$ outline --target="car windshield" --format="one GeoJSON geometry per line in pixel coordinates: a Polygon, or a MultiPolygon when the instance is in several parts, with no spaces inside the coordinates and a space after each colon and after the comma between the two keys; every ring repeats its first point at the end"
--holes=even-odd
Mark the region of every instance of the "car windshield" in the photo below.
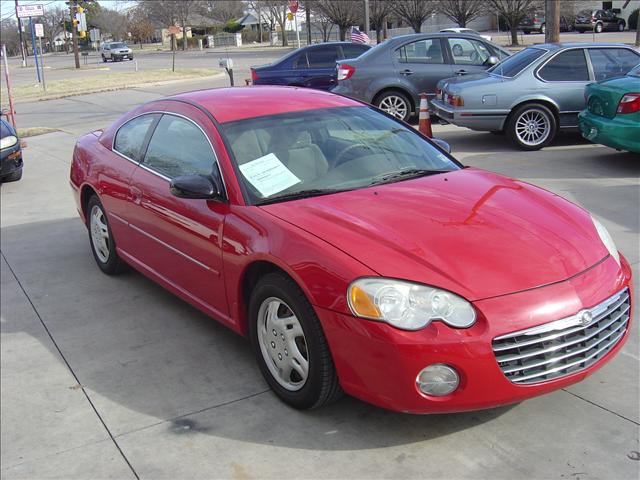
{"type": "Polygon", "coordinates": [[[127,46],[124,43],[120,42],[116,43],[112,43],[110,44],[110,48],[124,48],[127,46]]]}
{"type": "Polygon", "coordinates": [[[261,204],[332,193],[461,169],[458,163],[421,136],[412,128],[369,107],[368,106],[330,108],[259,117],[222,124],[222,129],[230,147],[237,169],[239,180],[250,203],[261,204]]]}
{"type": "Polygon", "coordinates": [[[546,53],[546,50],[535,48],[527,48],[507,58],[487,71],[490,73],[504,77],[513,78],[537,59],[546,53]]]}
{"type": "Polygon", "coordinates": [[[592,15],[592,11],[590,10],[582,10],[578,12],[578,16],[585,16],[590,17],[592,15]]]}

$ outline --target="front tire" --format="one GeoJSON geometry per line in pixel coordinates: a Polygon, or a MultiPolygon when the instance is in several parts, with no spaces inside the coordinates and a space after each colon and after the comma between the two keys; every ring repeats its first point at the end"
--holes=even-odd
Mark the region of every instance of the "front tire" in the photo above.
{"type": "Polygon", "coordinates": [[[532,103],[519,106],[510,116],[508,121],[506,130],[513,144],[521,149],[530,151],[537,150],[549,145],[553,140],[557,132],[557,122],[555,116],[551,110],[544,105],[536,103],[532,103]]]}
{"type": "Polygon", "coordinates": [[[105,56],[103,54],[102,56],[102,60],[105,64],[107,61],[107,60],[105,56]]]}
{"type": "Polygon", "coordinates": [[[540,29],[540,33],[543,34],[547,33],[546,32],[546,24],[542,24],[540,29]]]}
{"type": "Polygon", "coordinates": [[[249,304],[249,334],[253,349],[261,372],[270,387],[281,400],[296,409],[312,409],[331,403],[340,397],[342,393],[329,348],[315,310],[297,284],[283,273],[271,273],[262,278],[252,291],[249,304]]]}
{"type": "Polygon", "coordinates": [[[0,177],[0,183],[6,183],[18,181],[22,178],[23,170],[21,169],[6,175],[2,177],[0,177]]]}
{"type": "Polygon", "coordinates": [[[625,29],[625,24],[623,22],[619,22],[618,25],[618,30],[619,32],[623,32],[625,29]]]}
{"type": "Polygon", "coordinates": [[[411,115],[411,103],[405,94],[395,90],[386,92],[379,96],[375,101],[375,105],[382,110],[404,121],[408,121],[411,115]]]}
{"type": "Polygon", "coordinates": [[[603,25],[601,23],[597,23],[595,27],[595,32],[597,33],[601,33],[603,30],[603,25]]]}
{"type": "Polygon", "coordinates": [[[94,258],[98,266],[105,274],[114,275],[126,270],[126,265],[117,254],[115,241],[109,225],[106,213],[100,201],[95,194],[89,200],[87,204],[87,224],[89,232],[90,244],[94,258]]]}

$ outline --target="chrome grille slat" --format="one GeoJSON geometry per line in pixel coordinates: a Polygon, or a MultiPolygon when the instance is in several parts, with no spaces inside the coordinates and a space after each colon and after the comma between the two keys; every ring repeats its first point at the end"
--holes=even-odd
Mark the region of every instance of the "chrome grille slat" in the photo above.
{"type": "MultiPolygon", "coordinates": [[[[532,368],[546,365],[584,353],[585,353],[602,343],[620,330],[626,327],[628,320],[628,316],[622,323],[604,337],[603,338],[591,343],[587,346],[578,350],[571,351],[564,355],[553,358],[549,360],[540,361],[536,363],[528,364],[526,368],[532,368]]],[[[522,370],[524,367],[514,367],[509,369],[502,369],[505,374],[522,370]]]]}
{"type": "MultiPolygon", "coordinates": [[[[628,294],[624,295],[623,298],[618,298],[623,294],[617,294],[616,296],[612,297],[614,305],[609,304],[606,308],[606,310],[595,315],[593,322],[599,321],[602,317],[610,314],[611,312],[616,310],[622,303],[626,302],[629,298],[628,294]]],[[[541,339],[535,339],[530,342],[536,343],[542,340],[553,339],[584,328],[581,324],[569,331],[562,330],[558,335],[558,333],[550,335],[541,339]]],[[[504,340],[523,335],[529,335],[530,330],[534,330],[533,328],[524,330],[501,336],[494,340],[504,340]]],[[[508,344],[498,348],[494,348],[494,351],[498,351],[508,349],[517,346],[524,346],[531,343],[525,342],[521,342],[516,344],[508,344]]],[[[591,309],[592,313],[600,309],[602,304],[601,304],[591,309]]]]}
{"type": "Polygon", "coordinates": [[[630,314],[630,296],[628,287],[591,308],[569,317],[542,325],[496,337],[491,344],[499,366],[507,379],[516,384],[534,384],[558,378],[581,371],[598,361],[620,341],[628,329],[630,314]],[[592,316],[592,320],[585,325],[580,324],[581,316],[586,312],[592,316]]]}
{"type": "MultiPolygon", "coordinates": [[[[534,350],[525,354],[519,355],[514,355],[507,357],[496,357],[500,363],[505,362],[523,359],[542,354],[547,353],[579,343],[581,343],[589,339],[603,331],[621,318],[628,311],[630,307],[626,306],[624,311],[617,314],[618,315],[604,325],[599,327],[596,331],[592,332],[587,336],[578,338],[569,342],[568,342],[541,350],[534,350]]],[[[514,344],[513,347],[520,348],[522,344],[514,344]]],[[[568,332],[559,336],[565,336],[571,334],[568,332]]],[[[583,328],[579,330],[584,330],[584,326],[583,328]]],[[[574,331],[570,333],[575,333],[575,329],[574,331]]]]}

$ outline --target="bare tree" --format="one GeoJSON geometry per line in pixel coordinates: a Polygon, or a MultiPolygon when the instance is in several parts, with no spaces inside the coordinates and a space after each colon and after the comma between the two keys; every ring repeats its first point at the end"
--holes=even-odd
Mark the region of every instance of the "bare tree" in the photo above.
{"type": "Polygon", "coordinates": [[[144,14],[139,8],[135,8],[128,12],[128,31],[131,33],[132,41],[140,44],[141,49],[144,42],[148,42],[153,37],[155,29],[153,24],[144,14]]]}
{"type": "Polygon", "coordinates": [[[518,45],[518,41],[517,30],[518,26],[525,16],[531,13],[537,8],[541,6],[540,2],[535,0],[488,0],[492,8],[500,15],[504,18],[511,33],[511,41],[512,45],[518,45]]]}
{"type": "Polygon", "coordinates": [[[137,5],[150,21],[158,23],[164,28],[177,24],[182,27],[183,33],[183,50],[187,50],[187,33],[186,29],[190,14],[202,10],[203,5],[202,0],[139,0],[137,5]]]}
{"type": "Polygon", "coordinates": [[[467,27],[468,24],[475,19],[486,13],[486,0],[439,0],[438,5],[438,11],[454,22],[460,27],[467,27]]]}
{"type": "Polygon", "coordinates": [[[177,18],[182,28],[182,35],[183,45],[182,49],[186,51],[188,49],[187,28],[189,17],[192,13],[202,9],[202,5],[203,5],[201,0],[178,0],[176,7],[176,12],[177,18]]]}
{"type": "Polygon", "coordinates": [[[392,2],[384,0],[370,0],[370,22],[371,26],[376,32],[376,39],[377,43],[380,43],[382,39],[382,33],[387,17],[392,12],[392,2]]]}
{"type": "Polygon", "coordinates": [[[411,25],[415,33],[420,33],[422,25],[429,16],[436,11],[438,5],[436,0],[395,0],[393,3],[393,9],[397,16],[406,21],[411,25]]]}
{"type": "Polygon", "coordinates": [[[340,40],[345,40],[347,32],[351,26],[359,24],[362,17],[364,3],[359,0],[319,0],[317,6],[318,10],[333,23],[339,27],[340,40]]]}
{"type": "Polygon", "coordinates": [[[224,24],[232,20],[236,20],[243,16],[243,6],[242,2],[231,0],[206,0],[204,4],[203,13],[205,15],[224,24]]]}
{"type": "Polygon", "coordinates": [[[281,28],[282,46],[288,46],[288,41],[286,33],[286,28],[288,5],[288,0],[252,0],[247,3],[251,10],[256,12],[260,11],[260,16],[269,23],[271,31],[273,31],[276,24],[281,28]]]}
{"type": "Polygon", "coordinates": [[[110,34],[114,39],[123,40],[127,33],[127,28],[128,22],[126,16],[118,11],[102,7],[92,18],[92,24],[100,29],[102,34],[110,34]]]}
{"type": "Polygon", "coordinates": [[[0,23],[0,38],[2,38],[2,43],[6,44],[7,54],[10,55],[15,55],[20,53],[20,42],[17,22],[11,17],[3,19],[0,23]]]}
{"type": "Polygon", "coordinates": [[[49,41],[50,48],[53,48],[55,38],[57,35],[65,30],[65,22],[68,16],[68,9],[63,9],[59,6],[54,7],[56,8],[46,10],[44,16],[40,17],[40,21],[43,25],[45,38],[49,41]]]}

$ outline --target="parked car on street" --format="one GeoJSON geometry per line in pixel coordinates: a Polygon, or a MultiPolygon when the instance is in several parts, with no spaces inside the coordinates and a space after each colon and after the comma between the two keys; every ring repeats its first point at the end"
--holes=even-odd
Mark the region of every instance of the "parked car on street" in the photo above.
{"type": "Polygon", "coordinates": [[[457,27],[451,27],[453,28],[449,28],[441,29],[440,32],[443,33],[462,33],[475,35],[479,36],[488,41],[492,41],[492,37],[489,35],[481,34],[473,29],[457,27]]]}
{"type": "MultiPolygon", "coordinates": [[[[544,34],[546,31],[546,20],[544,12],[536,12],[532,14],[525,16],[518,27],[525,34],[529,34],[534,32],[544,34]]],[[[564,32],[573,31],[573,22],[562,14],[560,17],[560,31],[564,32]]]]}
{"type": "Polygon", "coordinates": [[[133,61],[133,53],[132,49],[122,42],[107,42],[102,45],[101,50],[101,55],[103,62],[107,62],[109,59],[113,62],[117,61],[121,61],[126,58],[133,61]]]}
{"type": "Polygon", "coordinates": [[[97,266],[106,274],[115,274],[128,264],[199,309],[250,339],[260,369],[270,387],[283,401],[296,408],[315,408],[337,399],[342,391],[377,405],[406,413],[453,412],[505,405],[575,384],[601,367],[618,352],[629,335],[631,319],[631,268],[602,224],[582,208],[533,185],[474,168],[465,168],[443,149],[400,120],[356,100],[312,89],[266,86],[196,91],[144,104],[126,114],[108,128],[79,138],[72,157],[70,182],[97,266]]]}
{"type": "Polygon", "coordinates": [[[275,62],[267,65],[251,67],[251,77],[253,85],[275,85],[298,86],[327,90],[336,85],[336,60],[356,58],[370,49],[370,45],[348,42],[330,42],[310,46],[295,50],[275,62]]]}
{"type": "Polygon", "coordinates": [[[419,94],[426,92],[430,98],[434,96],[437,82],[442,79],[457,75],[462,76],[483,71],[510,55],[507,51],[475,35],[451,33],[405,35],[389,39],[373,48],[355,60],[343,60],[337,62],[337,71],[338,85],[331,91],[368,102],[397,117],[407,121],[419,105],[419,94]]]}
{"type": "Polygon", "coordinates": [[[20,141],[16,132],[12,125],[0,117],[0,183],[11,182],[21,180],[23,171],[23,161],[20,141]]]}
{"type": "Polygon", "coordinates": [[[584,90],[587,83],[614,75],[624,75],[640,62],[640,53],[625,44],[597,43],[539,44],[521,51],[482,74],[443,80],[438,85],[438,94],[432,105],[436,114],[448,122],[475,130],[505,132],[515,145],[525,150],[536,150],[550,144],[560,129],[578,128],[578,113],[585,107],[584,90]]]}
{"type": "Polygon", "coordinates": [[[579,33],[583,33],[586,31],[600,33],[603,31],[617,31],[621,32],[625,30],[626,26],[625,20],[618,17],[616,13],[610,9],[605,10],[583,10],[579,12],[575,18],[574,25],[575,30],[579,33]]]}
{"type": "Polygon", "coordinates": [[[592,142],[602,144],[620,150],[625,150],[640,154],[640,64],[623,77],[618,76],[601,80],[600,82],[587,85],[585,92],[586,107],[579,115],[579,124],[582,136],[592,142]]]}

